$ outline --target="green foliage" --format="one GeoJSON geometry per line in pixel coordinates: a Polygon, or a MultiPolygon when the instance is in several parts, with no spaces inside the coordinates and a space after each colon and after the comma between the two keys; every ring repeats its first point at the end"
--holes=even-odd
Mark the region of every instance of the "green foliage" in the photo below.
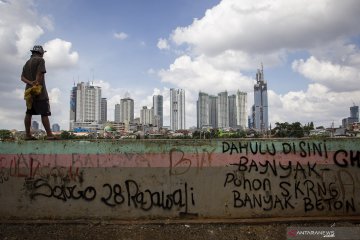
{"type": "Polygon", "coordinates": [[[193,132],[192,138],[195,139],[208,139],[227,138],[244,138],[247,136],[246,132],[242,130],[232,131],[224,131],[220,129],[212,129],[208,130],[197,130],[193,132]]]}
{"type": "Polygon", "coordinates": [[[203,130],[197,130],[193,132],[192,137],[194,139],[209,139],[214,138],[214,132],[212,130],[214,129],[209,130],[211,131],[203,130]]]}
{"type": "MultiPolygon", "coordinates": [[[[276,122],[275,125],[276,125],[272,132],[271,132],[274,137],[283,138],[287,137],[292,138],[301,138],[305,136],[305,132],[300,122],[297,122],[290,124],[288,122],[282,123],[276,122]]],[[[309,131],[307,127],[306,132],[308,132],[309,131]]]]}
{"type": "Polygon", "coordinates": [[[193,139],[199,139],[200,137],[200,131],[197,130],[193,132],[193,139]]]}
{"type": "Polygon", "coordinates": [[[12,134],[10,130],[2,129],[0,131],[0,140],[8,140],[13,139],[13,138],[12,134]]]}
{"type": "Polygon", "coordinates": [[[314,130],[314,126],[313,122],[311,122],[309,123],[303,127],[304,133],[305,134],[308,136],[309,135],[311,130],[314,130]]]}
{"type": "Polygon", "coordinates": [[[60,136],[62,140],[63,139],[74,139],[75,137],[73,134],[67,131],[62,131],[60,136]]]}

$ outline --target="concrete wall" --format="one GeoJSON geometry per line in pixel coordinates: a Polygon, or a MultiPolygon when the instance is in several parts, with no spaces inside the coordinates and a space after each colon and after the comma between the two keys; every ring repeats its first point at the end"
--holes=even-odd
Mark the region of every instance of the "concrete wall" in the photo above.
{"type": "Polygon", "coordinates": [[[82,141],[60,141],[0,142],[0,219],[123,219],[127,220],[140,219],[176,219],[191,218],[200,219],[211,218],[216,219],[304,217],[319,217],[360,216],[360,139],[333,139],[321,140],[285,139],[257,140],[228,139],[210,141],[186,140],[82,141]]]}

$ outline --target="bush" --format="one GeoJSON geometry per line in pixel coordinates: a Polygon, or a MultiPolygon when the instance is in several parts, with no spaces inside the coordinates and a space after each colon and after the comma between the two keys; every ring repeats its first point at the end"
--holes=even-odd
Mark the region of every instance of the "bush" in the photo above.
{"type": "Polygon", "coordinates": [[[0,131],[0,140],[8,140],[13,139],[13,136],[10,130],[2,129],[0,131]]]}
{"type": "Polygon", "coordinates": [[[63,139],[73,139],[74,137],[75,136],[71,133],[67,131],[62,131],[60,136],[62,140],[63,139]]]}

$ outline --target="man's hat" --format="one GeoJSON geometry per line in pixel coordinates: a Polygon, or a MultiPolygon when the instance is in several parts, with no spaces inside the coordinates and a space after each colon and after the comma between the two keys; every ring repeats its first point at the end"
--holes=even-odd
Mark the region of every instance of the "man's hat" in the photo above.
{"type": "Polygon", "coordinates": [[[43,47],[39,45],[35,45],[32,50],[29,51],[33,52],[37,52],[42,54],[46,52],[43,48],[43,47]]]}

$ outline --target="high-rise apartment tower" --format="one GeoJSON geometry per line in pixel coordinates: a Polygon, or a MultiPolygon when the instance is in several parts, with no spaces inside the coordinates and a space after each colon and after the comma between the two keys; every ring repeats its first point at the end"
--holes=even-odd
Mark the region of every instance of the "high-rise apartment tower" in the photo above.
{"type": "Polygon", "coordinates": [[[134,120],[134,100],[128,97],[120,100],[120,122],[127,123],[132,123],[134,120]]]}
{"type": "Polygon", "coordinates": [[[185,91],[182,89],[175,89],[171,88],[170,91],[170,126],[171,130],[175,131],[176,130],[186,129],[185,118],[185,91]]]}
{"type": "Polygon", "coordinates": [[[90,85],[90,83],[86,84],[82,82],[77,84],[76,91],[76,105],[75,122],[81,123],[82,122],[92,122],[99,123],[101,119],[101,88],[99,87],[90,85]]]}
{"type": "Polygon", "coordinates": [[[237,122],[236,125],[242,129],[246,129],[248,117],[247,114],[247,93],[245,92],[241,92],[238,90],[236,94],[236,118],[237,122]]]}
{"type": "Polygon", "coordinates": [[[118,123],[122,122],[120,120],[120,104],[115,104],[114,117],[114,122],[118,123]]]}
{"type": "Polygon", "coordinates": [[[77,86],[74,85],[70,93],[70,123],[69,128],[71,131],[74,127],[74,123],[76,119],[76,102],[77,86]]]}
{"type": "Polygon", "coordinates": [[[107,122],[107,100],[106,98],[102,98],[101,101],[101,122],[103,123],[107,122]]]}
{"type": "Polygon", "coordinates": [[[209,119],[210,121],[209,114],[209,100],[210,102],[209,96],[207,93],[199,92],[199,96],[197,102],[197,128],[199,129],[209,126],[209,119]]]}
{"type": "Polygon", "coordinates": [[[225,91],[218,94],[217,106],[218,116],[218,128],[228,128],[229,126],[229,110],[228,99],[228,95],[227,91],[225,91]]]}
{"type": "Polygon", "coordinates": [[[261,69],[258,69],[256,75],[256,83],[254,86],[254,125],[253,127],[258,130],[262,132],[264,132],[268,130],[268,104],[267,87],[267,83],[264,79],[264,74],[263,67],[261,64],[261,69]]]}
{"type": "Polygon", "coordinates": [[[158,126],[159,127],[163,127],[163,96],[161,95],[154,95],[153,98],[153,109],[154,119],[153,121],[154,125],[158,126]]]}
{"type": "Polygon", "coordinates": [[[153,108],[149,109],[148,110],[147,106],[143,106],[143,107],[140,111],[140,123],[144,125],[146,125],[153,124],[154,116],[154,110],[153,108]]]}

